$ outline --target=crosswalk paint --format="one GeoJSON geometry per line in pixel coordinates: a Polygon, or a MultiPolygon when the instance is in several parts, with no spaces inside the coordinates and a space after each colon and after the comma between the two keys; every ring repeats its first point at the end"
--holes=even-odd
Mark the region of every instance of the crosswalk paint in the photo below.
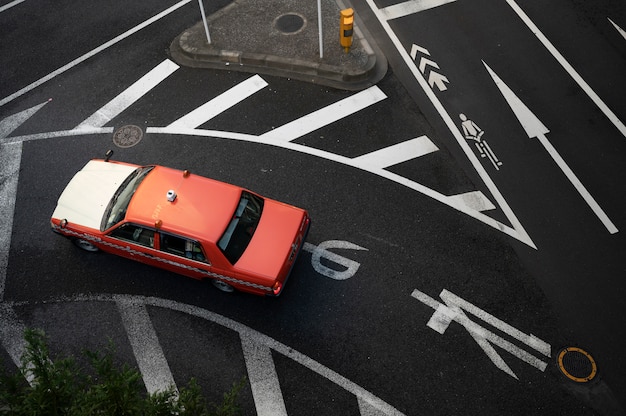
{"type": "Polygon", "coordinates": [[[285,406],[278,378],[272,356],[270,348],[242,334],[241,341],[250,384],[258,416],[287,416],[287,412],[285,406]]]}
{"type": "Polygon", "coordinates": [[[376,86],[367,89],[302,117],[270,131],[260,136],[261,140],[266,141],[291,141],[311,132],[330,124],[359,111],[388,97],[376,86]]]}
{"type": "Polygon", "coordinates": [[[250,78],[240,83],[223,93],[170,124],[167,128],[196,128],[260,90],[267,86],[267,82],[258,75],[255,75],[250,78]]]}
{"type": "Polygon", "coordinates": [[[166,59],[121,93],[77,126],[76,129],[79,130],[86,128],[101,127],[118,115],[179,68],[179,66],[170,60],[166,59]]]}
{"type": "Polygon", "coordinates": [[[116,301],[117,306],[125,329],[148,393],[152,394],[165,391],[170,388],[176,389],[175,382],[153,326],[144,303],[140,302],[134,302],[126,298],[119,297],[116,301]]]}
{"type": "Polygon", "coordinates": [[[384,8],[380,9],[381,16],[387,20],[391,20],[430,9],[452,2],[457,0],[410,0],[403,2],[388,6],[384,8]]]}
{"type": "Polygon", "coordinates": [[[420,137],[409,140],[354,158],[353,161],[356,165],[370,166],[383,169],[390,166],[423,156],[430,153],[438,150],[437,146],[426,136],[420,136],[420,137]]]}

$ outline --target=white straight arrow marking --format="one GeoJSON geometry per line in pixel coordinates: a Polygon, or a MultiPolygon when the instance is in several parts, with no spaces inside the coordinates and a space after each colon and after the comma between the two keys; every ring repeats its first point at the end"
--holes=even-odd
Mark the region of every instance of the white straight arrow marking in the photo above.
{"type": "Polygon", "coordinates": [[[626,41],[626,31],[625,31],[615,23],[609,18],[608,19],[609,21],[621,35],[626,41]]]}
{"type": "Polygon", "coordinates": [[[260,90],[267,86],[267,82],[258,75],[255,75],[233,87],[201,106],[170,124],[167,128],[196,128],[260,90]]]}
{"type": "Polygon", "coordinates": [[[376,85],[365,90],[302,117],[270,131],[260,136],[260,140],[275,141],[291,141],[361,110],[386,98],[386,96],[376,85]]]}
{"type": "Polygon", "coordinates": [[[439,150],[435,144],[426,136],[422,136],[390,146],[352,159],[358,166],[368,166],[381,169],[401,163],[430,153],[439,150]]]}
{"type": "Polygon", "coordinates": [[[586,93],[596,105],[614,125],[620,131],[622,135],[626,137],[626,126],[619,119],[616,114],[611,111],[608,107],[594,91],[574,69],[561,54],[517,4],[514,0],[505,0],[527,26],[559,63],[570,75],[586,93]]]}
{"type": "Polygon", "coordinates": [[[443,91],[447,90],[447,85],[446,87],[445,83],[449,83],[449,81],[446,76],[443,75],[433,71],[431,71],[429,75],[429,79],[428,82],[432,89],[436,85],[439,90],[443,91]]]}
{"type": "Polygon", "coordinates": [[[437,7],[449,3],[456,1],[454,0],[411,0],[396,4],[380,9],[381,15],[387,20],[394,19],[437,7]]]}
{"type": "Polygon", "coordinates": [[[178,69],[180,67],[168,59],[166,59],[112,100],[75,128],[78,130],[96,127],[102,127],[136,101],[178,69]]]}
{"type": "Polygon", "coordinates": [[[545,136],[549,131],[543,124],[499,77],[495,73],[483,60],[483,63],[500,91],[522,125],[529,138],[537,138],[586,202],[605,226],[611,235],[619,231],[599,205],[576,176],[545,136]]]}

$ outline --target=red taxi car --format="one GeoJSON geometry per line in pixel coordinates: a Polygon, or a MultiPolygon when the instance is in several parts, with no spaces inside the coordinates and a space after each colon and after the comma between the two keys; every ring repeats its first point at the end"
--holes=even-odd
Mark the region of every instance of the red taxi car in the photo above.
{"type": "Polygon", "coordinates": [[[310,219],[306,210],[262,197],[246,189],[189,173],[160,166],[141,166],[107,160],[90,160],[71,180],[61,195],[51,219],[52,230],[70,239],[79,247],[88,251],[101,250],[197,279],[210,279],[219,290],[230,292],[235,289],[261,295],[276,296],[280,294],[302,247],[310,224],[310,219]]]}

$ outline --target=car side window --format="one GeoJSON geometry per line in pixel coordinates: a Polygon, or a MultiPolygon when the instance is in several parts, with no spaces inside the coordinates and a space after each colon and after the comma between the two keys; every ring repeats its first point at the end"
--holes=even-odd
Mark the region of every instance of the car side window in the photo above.
{"type": "Polygon", "coordinates": [[[200,244],[198,242],[169,234],[161,233],[160,236],[160,246],[161,250],[171,254],[202,262],[209,263],[200,244]]]}
{"type": "Polygon", "coordinates": [[[144,246],[154,248],[154,230],[137,225],[131,224],[124,224],[111,232],[110,236],[123,240],[131,242],[144,246]]]}

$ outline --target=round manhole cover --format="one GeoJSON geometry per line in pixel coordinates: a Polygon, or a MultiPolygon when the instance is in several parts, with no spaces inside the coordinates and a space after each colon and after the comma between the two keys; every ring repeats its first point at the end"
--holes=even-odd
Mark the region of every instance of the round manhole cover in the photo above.
{"type": "Polygon", "coordinates": [[[570,379],[577,382],[582,383],[591,381],[595,376],[597,372],[597,367],[595,361],[590,354],[581,348],[573,347],[568,347],[561,350],[558,356],[558,365],[561,372],[570,379]]]}
{"type": "Polygon", "coordinates": [[[276,18],[274,22],[276,29],[283,33],[288,34],[293,34],[298,33],[303,30],[306,24],[306,19],[301,15],[296,13],[290,12],[282,15],[276,18]]]}
{"type": "Polygon", "coordinates": [[[113,137],[113,141],[115,145],[121,148],[126,148],[131,147],[135,145],[141,140],[143,136],[143,132],[141,128],[137,126],[133,125],[127,125],[120,128],[114,133],[113,137]]]}

